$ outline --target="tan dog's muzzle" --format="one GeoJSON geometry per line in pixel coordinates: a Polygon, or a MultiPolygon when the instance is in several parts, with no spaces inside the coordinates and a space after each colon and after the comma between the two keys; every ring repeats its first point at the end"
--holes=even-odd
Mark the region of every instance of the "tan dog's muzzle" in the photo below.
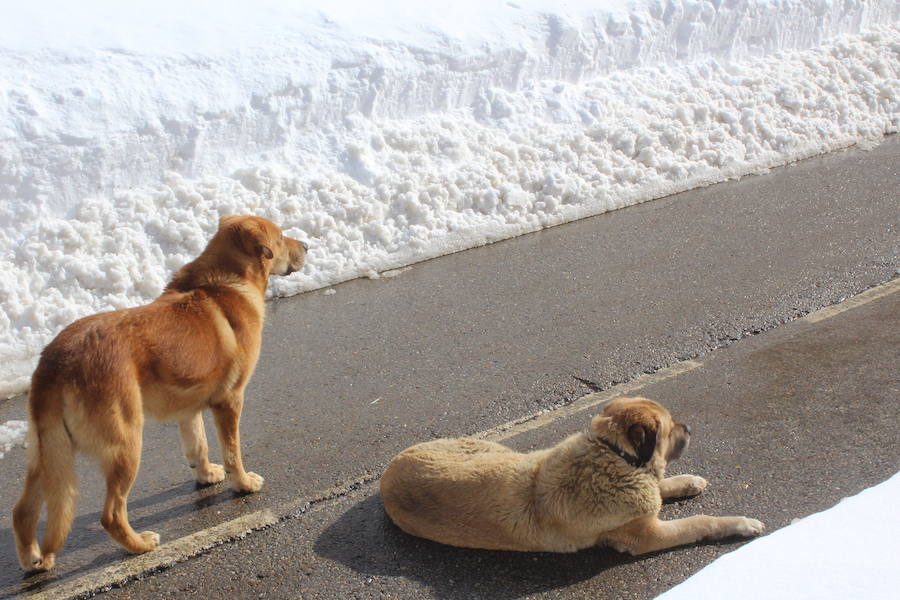
{"type": "Polygon", "coordinates": [[[667,462],[676,460],[678,458],[686,451],[690,443],[691,431],[689,426],[681,424],[677,424],[672,436],[672,444],[667,454],[666,458],[667,462]]]}

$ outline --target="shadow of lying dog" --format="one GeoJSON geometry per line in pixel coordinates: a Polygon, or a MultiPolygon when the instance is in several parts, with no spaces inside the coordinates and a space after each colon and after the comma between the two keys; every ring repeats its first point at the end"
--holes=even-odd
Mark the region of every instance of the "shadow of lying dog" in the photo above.
{"type": "Polygon", "coordinates": [[[360,574],[372,576],[403,577],[422,583],[433,591],[434,597],[449,600],[468,598],[512,599],[569,586],[595,577],[609,569],[635,562],[639,559],[604,548],[593,548],[570,554],[478,550],[452,547],[409,535],[394,525],[385,513],[380,494],[374,494],[355,505],[324,531],[317,539],[314,548],[318,555],[335,561],[360,574]]]}

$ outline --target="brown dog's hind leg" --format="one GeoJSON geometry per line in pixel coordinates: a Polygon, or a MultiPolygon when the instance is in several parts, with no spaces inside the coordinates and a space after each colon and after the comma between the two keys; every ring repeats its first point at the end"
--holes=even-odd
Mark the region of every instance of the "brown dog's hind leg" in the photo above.
{"type": "Polygon", "coordinates": [[[242,461],[240,444],[239,423],[243,399],[242,394],[229,401],[213,404],[212,409],[222,450],[225,470],[235,489],[240,492],[255,492],[260,490],[264,481],[262,477],[254,473],[245,471],[242,461]]]}
{"type": "Polygon", "coordinates": [[[47,523],[41,545],[42,558],[41,565],[35,568],[46,570],[52,567],[55,561],[55,555],[63,545],[69,533],[74,518],[77,489],[75,474],[75,452],[71,440],[61,427],[42,434],[41,447],[42,481],[44,498],[47,503],[47,523]]]}
{"type": "Polygon", "coordinates": [[[659,482],[659,488],[662,499],[679,498],[694,496],[699,494],[708,486],[708,482],[704,478],[693,475],[679,475],[664,479],[659,482]]]}
{"type": "Polygon", "coordinates": [[[195,416],[179,423],[180,432],[184,454],[190,467],[194,472],[198,483],[205,485],[217,483],[224,480],[225,474],[224,468],[220,465],[211,463],[208,458],[208,445],[204,425],[202,413],[198,412],[195,416]]]}
{"type": "Polygon", "coordinates": [[[131,553],[142,553],[155,549],[159,544],[159,535],[151,531],[146,531],[139,534],[133,530],[128,521],[127,497],[138,471],[141,449],[141,422],[138,425],[129,429],[134,438],[127,441],[119,441],[115,446],[108,449],[106,454],[102,459],[102,466],[106,479],[107,494],[101,518],[101,523],[111,537],[131,553]]]}
{"type": "Polygon", "coordinates": [[[25,484],[22,495],[14,510],[13,522],[18,557],[23,568],[27,571],[47,571],[55,565],[55,555],[62,546],[69,533],[74,518],[75,500],[77,493],[74,458],[75,449],[59,413],[50,413],[39,423],[29,422],[28,445],[28,465],[25,484]],[[43,502],[47,502],[47,523],[42,543],[39,549],[36,540],[36,528],[43,502]]]}
{"type": "Polygon", "coordinates": [[[15,534],[17,555],[22,568],[26,571],[46,570],[43,565],[43,556],[37,542],[37,526],[43,501],[43,496],[38,468],[29,465],[22,494],[13,511],[13,525],[15,534]]]}
{"type": "Polygon", "coordinates": [[[760,521],[743,517],[715,517],[703,515],[668,521],[662,521],[656,516],[637,519],[617,529],[603,535],[601,541],[619,551],[636,555],[654,552],[701,541],[712,541],[734,536],[756,536],[763,532],[764,526],[760,521]]]}

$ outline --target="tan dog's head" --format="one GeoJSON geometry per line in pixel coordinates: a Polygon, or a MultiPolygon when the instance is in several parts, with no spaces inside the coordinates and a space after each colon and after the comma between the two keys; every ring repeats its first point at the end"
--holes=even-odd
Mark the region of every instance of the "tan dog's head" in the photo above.
{"type": "Polygon", "coordinates": [[[689,445],[690,437],[690,428],[682,424],[675,422],[668,410],[655,401],[640,397],[620,397],[607,404],[603,413],[592,420],[591,427],[594,433],[601,436],[608,436],[625,444],[622,449],[632,452],[642,463],[647,463],[655,456],[660,457],[665,463],[677,459],[689,445]]]}
{"type": "Polygon", "coordinates": [[[284,236],[280,228],[265,218],[247,215],[226,215],[219,219],[219,230],[216,237],[222,236],[229,240],[232,246],[254,261],[259,260],[266,274],[287,275],[299,270],[304,264],[308,247],[306,243],[284,236]]]}

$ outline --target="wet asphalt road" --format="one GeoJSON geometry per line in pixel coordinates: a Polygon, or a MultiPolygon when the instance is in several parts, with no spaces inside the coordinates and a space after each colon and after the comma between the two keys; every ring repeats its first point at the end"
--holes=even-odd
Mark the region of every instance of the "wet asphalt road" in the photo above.
{"type": "MultiPolygon", "coordinates": [[[[850,151],[808,161],[761,176],[713,186],[417,265],[393,279],[349,281],[328,297],[318,291],[270,304],[262,359],[248,391],[242,430],[245,463],[268,480],[263,494],[239,497],[220,485],[197,491],[181,459],[175,426],[154,424],[147,427],[141,472],[131,495],[130,512],[134,527],[157,529],[165,542],[253,511],[319,495],[321,491],[376,475],[395,452],[412,443],[438,436],[467,434],[573,400],[589,390],[576,376],[602,388],[689,357],[700,356],[752,333],[766,330],[894,277],[898,263],[900,140],[894,135],[872,152],[850,151]]],[[[171,577],[181,569],[198,568],[213,556],[237,555],[241,582],[260,561],[275,568],[281,591],[265,587],[271,597],[293,597],[284,590],[299,590],[300,564],[310,564],[308,579],[329,573],[325,565],[344,565],[348,574],[388,578],[388,588],[405,585],[388,566],[361,567],[311,536],[323,517],[290,521],[125,589],[134,595],[157,579],[176,590],[171,577]],[[308,533],[285,531],[278,554],[249,548],[256,540],[295,525],[308,533]]],[[[108,540],[98,524],[101,482],[90,464],[82,467],[80,512],[55,574],[42,583],[43,589],[122,560],[124,553],[108,540]]],[[[29,589],[16,568],[8,517],[22,481],[23,453],[19,448],[0,462],[0,588],[0,598],[29,589]]],[[[395,539],[365,489],[321,506],[344,523],[358,515],[363,530],[395,539]]],[[[441,589],[439,579],[491,569],[489,560],[450,553],[462,570],[421,575],[424,589],[441,589]]],[[[556,590],[569,565],[586,580],[595,573],[577,561],[602,562],[600,550],[587,559],[538,558],[556,566],[555,584],[517,594],[556,590]]],[[[692,450],[690,458],[716,486],[715,461],[692,450]]],[[[0,421],[23,417],[22,398],[0,404],[0,421]]],[[[372,591],[350,576],[343,589],[365,598],[372,591]]],[[[423,547],[401,539],[399,549],[374,554],[403,554],[404,547],[424,556],[423,547]]],[[[727,412],[736,406],[728,393],[708,401],[727,412]]],[[[372,555],[365,543],[345,542],[363,557],[372,555]]],[[[718,467],[722,474],[733,472],[735,456],[722,449],[732,460],[718,467]]],[[[854,476],[858,487],[873,484],[882,473],[875,477],[854,476]]],[[[635,564],[654,576],[654,557],[635,564]]],[[[201,575],[210,590],[221,590],[215,577],[201,575]]],[[[604,575],[620,572],[624,563],[615,563],[604,575]]],[[[193,587],[195,597],[218,596],[193,587]]],[[[684,510],[702,510],[702,500],[684,510]]],[[[707,443],[726,444],[713,434],[707,443]]]]}
{"type": "MultiPolygon", "coordinates": [[[[816,324],[797,322],[745,340],[706,356],[700,368],[641,390],[641,394],[660,400],[693,429],[692,445],[684,457],[670,466],[669,474],[692,473],[707,477],[711,486],[699,497],[666,505],[661,514],[668,519],[701,514],[750,516],[764,520],[770,532],[876,484],[900,470],[900,376],[896,367],[900,356],[900,292],[816,324]]],[[[384,513],[375,482],[239,542],[218,548],[192,561],[103,595],[104,599],[186,598],[356,598],[441,599],[592,598],[648,599],[672,587],[715,558],[739,546],[740,540],[688,547],[636,558],[599,548],[568,555],[479,551],[453,548],[410,537],[392,525],[384,513]]],[[[507,441],[520,451],[544,447],[585,426],[597,409],[583,411],[507,441]]]]}

